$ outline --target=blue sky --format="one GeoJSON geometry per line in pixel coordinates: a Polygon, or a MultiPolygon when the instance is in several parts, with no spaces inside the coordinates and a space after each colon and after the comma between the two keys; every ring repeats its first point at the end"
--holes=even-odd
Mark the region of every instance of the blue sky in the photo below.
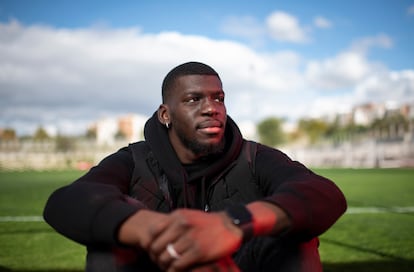
{"type": "Polygon", "coordinates": [[[149,117],[159,104],[159,85],[165,73],[175,65],[188,60],[200,60],[212,65],[221,74],[227,96],[228,112],[245,127],[271,115],[294,119],[349,111],[353,106],[371,101],[375,102],[414,103],[414,1],[311,1],[179,1],[20,1],[0,0],[0,127],[16,127],[21,134],[32,132],[39,125],[47,126],[51,130],[73,133],[81,131],[90,123],[99,118],[133,112],[149,117]]]}

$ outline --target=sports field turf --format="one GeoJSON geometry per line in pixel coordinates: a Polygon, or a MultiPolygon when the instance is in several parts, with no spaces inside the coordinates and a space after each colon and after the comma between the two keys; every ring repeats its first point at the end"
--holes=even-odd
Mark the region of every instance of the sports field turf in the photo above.
{"type": "MultiPolygon", "coordinates": [[[[333,179],[344,192],[348,200],[349,210],[331,229],[320,237],[321,242],[320,251],[325,271],[394,271],[399,272],[414,271],[414,192],[414,169],[368,169],[364,170],[344,169],[315,169],[316,172],[333,179]]],[[[85,251],[83,247],[58,235],[45,223],[41,220],[42,209],[49,194],[56,188],[70,182],[83,173],[75,171],[59,172],[0,172],[0,271],[56,271],[60,272],[83,271],[85,251]]]]}

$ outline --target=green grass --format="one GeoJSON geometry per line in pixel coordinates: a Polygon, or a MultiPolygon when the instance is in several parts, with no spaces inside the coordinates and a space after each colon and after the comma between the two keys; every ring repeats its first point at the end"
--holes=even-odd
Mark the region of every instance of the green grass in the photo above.
{"type": "Polygon", "coordinates": [[[349,207],[378,207],[391,210],[387,213],[369,214],[344,214],[332,228],[320,237],[320,253],[326,271],[412,271],[414,266],[414,237],[413,233],[414,213],[396,213],[392,211],[391,207],[414,207],[414,169],[324,169],[320,169],[315,172],[333,179],[345,194],[349,207]]]}
{"type": "MultiPolygon", "coordinates": [[[[85,249],[81,246],[59,235],[48,225],[44,222],[0,222],[0,271],[59,271],[64,272],[79,271],[83,271],[85,256],[85,249]]],[[[58,172],[0,172],[0,216],[41,216],[46,201],[51,192],[57,188],[72,181],[81,175],[83,172],[75,171],[60,171],[58,172]]]]}
{"type": "MultiPolygon", "coordinates": [[[[320,254],[326,271],[377,271],[381,272],[390,271],[412,271],[414,266],[414,237],[412,230],[414,223],[414,213],[395,213],[391,210],[386,213],[346,214],[328,231],[321,236],[320,254]]],[[[56,233],[44,222],[0,222],[0,271],[30,271],[35,272],[46,271],[75,272],[84,271],[85,248],[67,239],[56,233]]],[[[334,180],[346,195],[350,207],[414,207],[414,169],[371,169],[367,170],[341,169],[316,169],[315,171],[334,180]]],[[[53,190],[79,177],[83,173],[76,171],[59,172],[0,172],[0,217],[9,216],[40,216],[47,198],[53,190]]]]}

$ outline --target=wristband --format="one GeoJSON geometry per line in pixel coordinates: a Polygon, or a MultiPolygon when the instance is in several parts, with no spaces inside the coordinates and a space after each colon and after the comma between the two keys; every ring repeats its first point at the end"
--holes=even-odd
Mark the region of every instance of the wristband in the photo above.
{"type": "Polygon", "coordinates": [[[238,204],[240,205],[236,205],[228,207],[227,207],[225,211],[231,220],[233,224],[242,230],[243,236],[243,242],[250,240],[253,236],[254,235],[253,224],[253,217],[250,211],[243,205],[238,204]]]}

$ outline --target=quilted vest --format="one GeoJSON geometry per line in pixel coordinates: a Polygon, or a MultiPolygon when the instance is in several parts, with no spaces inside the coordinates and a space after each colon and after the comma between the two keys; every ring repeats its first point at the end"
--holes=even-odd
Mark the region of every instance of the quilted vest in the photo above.
{"type": "MultiPolygon", "coordinates": [[[[264,197],[263,192],[258,188],[255,178],[255,160],[257,146],[256,142],[244,141],[241,153],[236,161],[216,176],[208,189],[207,198],[208,210],[215,211],[224,209],[228,205],[235,203],[241,203],[245,204],[264,197]]],[[[153,154],[144,142],[140,142],[129,145],[132,152],[135,166],[130,185],[130,195],[144,204],[150,209],[166,213],[172,209],[168,188],[168,181],[153,154]]],[[[86,272],[107,272],[160,271],[155,264],[151,262],[147,255],[134,248],[115,246],[111,248],[96,248],[88,247],[86,272]]],[[[297,249],[287,252],[283,262],[278,267],[279,271],[321,272],[322,268],[318,251],[318,237],[297,246],[297,249]]],[[[265,252],[262,247],[251,246],[243,247],[240,257],[241,262],[252,254],[256,257],[258,250],[265,252]],[[245,256],[244,250],[249,253],[245,256]]],[[[278,251],[278,239],[270,240],[264,237],[264,241],[270,241],[268,246],[276,257],[270,257],[270,261],[279,259],[278,254],[284,253],[278,251]]],[[[269,261],[269,257],[265,254],[264,258],[269,261]]],[[[273,266],[272,271],[277,268],[273,266]]],[[[244,271],[254,271],[249,269],[244,271]]]]}
{"type": "MultiPolygon", "coordinates": [[[[224,209],[227,206],[237,203],[245,204],[263,197],[264,195],[257,185],[254,172],[255,166],[255,159],[257,147],[257,143],[250,141],[244,141],[242,149],[238,158],[224,170],[216,175],[211,184],[207,190],[207,204],[205,208],[206,211],[216,211],[224,209]]],[[[129,147],[132,153],[135,166],[130,185],[130,195],[144,204],[150,209],[162,212],[169,212],[173,208],[170,195],[167,176],[164,174],[152,152],[144,142],[137,142],[139,143],[130,144],[129,147]]]]}

